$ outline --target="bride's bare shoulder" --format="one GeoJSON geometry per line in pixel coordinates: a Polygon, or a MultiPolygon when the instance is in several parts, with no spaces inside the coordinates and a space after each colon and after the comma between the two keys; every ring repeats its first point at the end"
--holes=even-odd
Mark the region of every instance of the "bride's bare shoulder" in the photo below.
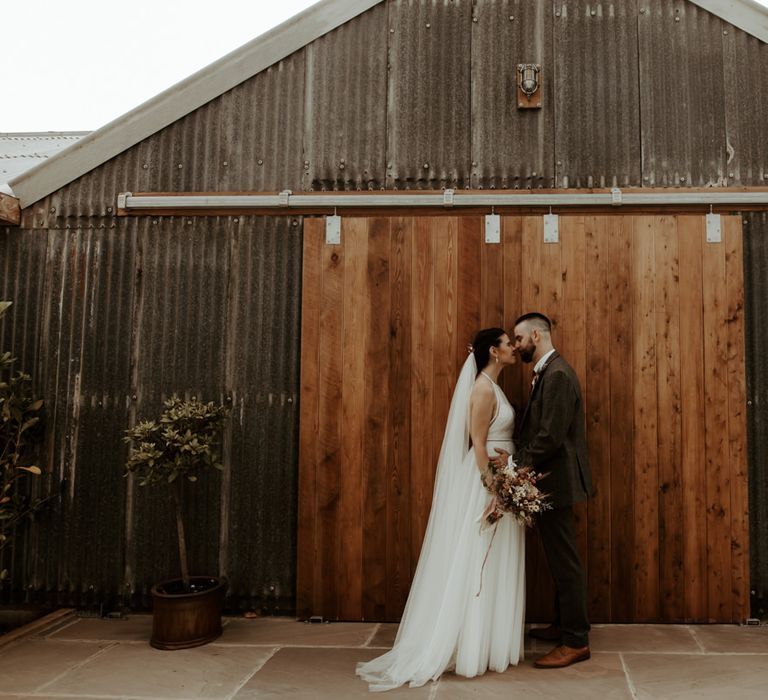
{"type": "Polygon", "coordinates": [[[489,381],[488,381],[481,376],[478,376],[473,385],[471,392],[471,398],[476,400],[479,399],[487,399],[494,398],[494,391],[492,386],[489,381]]]}

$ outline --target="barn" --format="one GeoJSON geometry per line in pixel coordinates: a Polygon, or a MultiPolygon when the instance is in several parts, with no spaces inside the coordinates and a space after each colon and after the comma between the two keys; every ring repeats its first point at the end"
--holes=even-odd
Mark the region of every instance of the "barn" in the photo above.
{"type": "MultiPolygon", "coordinates": [[[[10,181],[13,196],[0,194],[0,298],[15,302],[0,328],[0,347],[13,351],[47,405],[40,488],[48,504],[7,553],[3,600],[110,610],[146,608],[151,583],[176,575],[173,522],[161,494],[144,493],[124,472],[126,427],[155,413],[172,392],[231,405],[221,478],[194,485],[187,500],[190,557],[197,571],[228,577],[227,609],[349,620],[397,620],[402,612],[429,513],[435,464],[453,384],[474,330],[491,324],[506,327],[523,311],[538,309],[554,319],[554,344],[577,369],[586,398],[588,443],[599,494],[578,512],[579,543],[587,567],[592,620],[607,622],[739,622],[768,615],[768,135],[768,10],[749,0],[325,0],[10,181]]],[[[552,590],[534,531],[527,544],[528,619],[547,620],[552,590]]],[[[530,370],[518,365],[503,386],[519,407],[525,404],[530,370]]]]}

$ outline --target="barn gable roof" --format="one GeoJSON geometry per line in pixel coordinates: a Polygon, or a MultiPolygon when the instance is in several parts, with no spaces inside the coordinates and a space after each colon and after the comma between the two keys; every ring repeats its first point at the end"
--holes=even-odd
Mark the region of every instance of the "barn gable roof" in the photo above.
{"type": "MultiPolygon", "coordinates": [[[[267,32],[82,139],[72,146],[11,180],[9,184],[24,208],[71,182],[262,71],[381,2],[383,0],[322,0],[308,9],[267,32]]],[[[768,8],[750,0],[690,0],[690,1],[768,44],[768,8]]]]}

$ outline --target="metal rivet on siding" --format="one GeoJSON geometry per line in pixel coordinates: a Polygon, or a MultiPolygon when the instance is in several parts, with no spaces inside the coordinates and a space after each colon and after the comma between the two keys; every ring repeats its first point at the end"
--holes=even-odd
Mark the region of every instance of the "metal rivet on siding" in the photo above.
{"type": "Polygon", "coordinates": [[[142,165],[142,168],[146,170],[147,168],[148,170],[148,163],[147,165],[146,163],[142,165]]]}
{"type": "Polygon", "coordinates": [[[107,212],[108,213],[112,213],[113,209],[111,206],[109,208],[108,206],[106,210],[107,212]]]}
{"type": "Polygon", "coordinates": [[[680,180],[681,183],[685,183],[686,182],[686,178],[685,177],[681,177],[680,180]]]}
{"type": "Polygon", "coordinates": [[[560,17],[561,16],[561,12],[560,11],[556,11],[555,15],[556,17],[560,17]]]}
{"type": "Polygon", "coordinates": [[[473,17],[473,22],[476,23],[478,22],[478,18],[476,17],[477,16],[473,17]]]}
{"type": "Polygon", "coordinates": [[[298,222],[295,218],[293,221],[292,219],[292,226],[294,227],[298,226],[298,222]]]}
{"type": "Polygon", "coordinates": [[[510,15],[509,18],[510,21],[514,21],[514,15],[510,15]]]}
{"type": "Polygon", "coordinates": [[[390,33],[393,34],[395,33],[395,30],[394,29],[390,29],[390,33]]]}
{"type": "Polygon", "coordinates": [[[639,12],[641,13],[639,14],[645,14],[645,8],[640,8],[639,12]]]}
{"type": "Polygon", "coordinates": [[[339,169],[345,169],[345,165],[343,162],[339,164],[339,169]]]}
{"type": "Polygon", "coordinates": [[[734,178],[734,173],[729,173],[729,177],[732,178],[734,178]]]}
{"type": "Polygon", "coordinates": [[[257,163],[259,164],[257,165],[263,165],[263,161],[262,159],[258,159],[257,163]]]}
{"type": "Polygon", "coordinates": [[[680,17],[678,16],[676,16],[675,19],[676,22],[680,22],[680,17]]]}
{"type": "Polygon", "coordinates": [[[226,166],[224,167],[228,166],[228,161],[223,161],[223,166],[226,166]]]}
{"type": "Polygon", "coordinates": [[[426,28],[430,28],[431,26],[431,24],[430,23],[426,23],[426,28]]]}
{"type": "Polygon", "coordinates": [[[424,169],[429,169],[429,165],[428,163],[424,163],[423,166],[424,169]]]}
{"type": "Polygon", "coordinates": [[[153,220],[152,223],[153,225],[157,225],[158,224],[158,220],[153,220]]]}
{"type": "Polygon", "coordinates": [[[131,399],[134,401],[138,400],[137,399],[137,394],[136,396],[135,394],[131,396],[131,399]]]}
{"type": "Polygon", "coordinates": [[[183,166],[180,162],[177,166],[178,169],[182,169],[183,166]]]}
{"type": "Polygon", "coordinates": [[[727,35],[728,33],[728,31],[727,30],[723,30],[723,35],[727,35]]]}
{"type": "Polygon", "coordinates": [[[50,213],[52,213],[52,214],[56,212],[56,208],[55,207],[51,207],[50,209],[50,213]]]}
{"type": "Polygon", "coordinates": [[[188,219],[187,222],[188,225],[191,225],[193,223],[191,219],[188,219]]]}
{"type": "Polygon", "coordinates": [[[238,223],[239,222],[239,218],[234,218],[233,221],[234,223],[238,223]]]}
{"type": "Polygon", "coordinates": [[[594,10],[592,10],[590,14],[592,15],[590,16],[596,16],[596,11],[594,10]]]}

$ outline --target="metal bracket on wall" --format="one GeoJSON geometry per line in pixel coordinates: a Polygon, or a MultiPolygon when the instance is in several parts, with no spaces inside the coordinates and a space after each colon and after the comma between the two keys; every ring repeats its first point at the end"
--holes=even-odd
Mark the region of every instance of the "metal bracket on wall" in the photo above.
{"type": "Polygon", "coordinates": [[[559,215],[553,214],[543,215],[544,223],[544,234],[543,238],[545,243],[559,243],[559,215]]]}
{"type": "Polygon", "coordinates": [[[489,215],[485,215],[485,243],[493,244],[497,244],[501,242],[500,237],[500,216],[496,214],[491,214],[489,215]]]}
{"type": "Polygon", "coordinates": [[[454,189],[445,189],[443,192],[443,207],[453,207],[454,201],[454,189]]]}
{"type": "Polygon", "coordinates": [[[706,239],[708,243],[720,243],[722,239],[721,232],[721,215],[719,214],[710,213],[706,215],[706,239]]]}
{"type": "Polygon", "coordinates": [[[341,217],[335,214],[326,216],[326,234],[325,241],[327,245],[341,245],[341,217]]]}

